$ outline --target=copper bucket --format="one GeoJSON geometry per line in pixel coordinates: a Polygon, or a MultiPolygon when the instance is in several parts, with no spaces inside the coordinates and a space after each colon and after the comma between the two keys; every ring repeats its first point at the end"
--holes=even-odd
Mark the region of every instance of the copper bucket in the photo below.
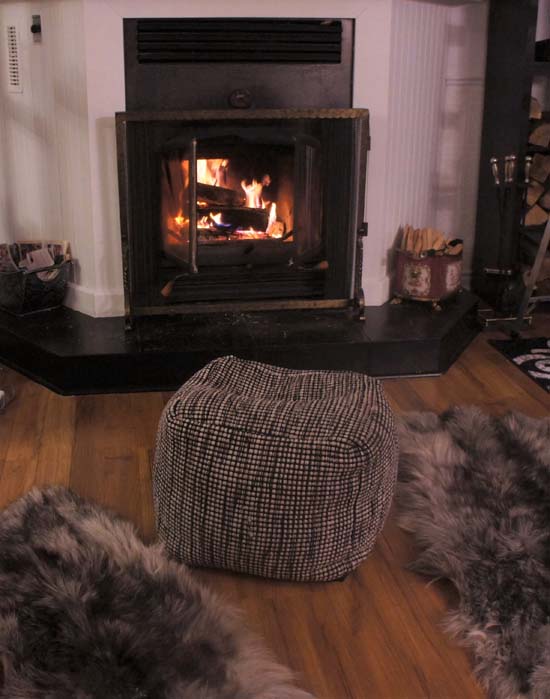
{"type": "Polygon", "coordinates": [[[413,253],[397,249],[395,253],[395,270],[394,293],[397,297],[435,303],[451,298],[458,293],[461,287],[462,265],[462,253],[451,255],[447,254],[418,256],[413,253]]]}

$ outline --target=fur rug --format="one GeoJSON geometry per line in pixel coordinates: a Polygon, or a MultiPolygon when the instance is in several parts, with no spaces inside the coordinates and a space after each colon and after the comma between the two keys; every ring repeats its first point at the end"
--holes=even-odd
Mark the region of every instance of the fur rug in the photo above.
{"type": "Polygon", "coordinates": [[[197,584],[183,566],[167,559],[159,546],[145,546],[137,537],[133,527],[96,506],[84,502],[63,488],[51,488],[41,491],[35,489],[0,514],[0,698],[5,699],[238,699],[305,699],[311,696],[291,686],[289,672],[269,659],[262,648],[245,629],[239,615],[197,584]]]}
{"type": "Polygon", "coordinates": [[[475,671],[491,697],[545,699],[550,698],[550,419],[538,420],[514,413],[500,418],[485,415],[473,407],[452,410],[439,416],[426,413],[406,415],[400,427],[401,459],[398,492],[401,525],[414,534],[422,552],[413,568],[430,576],[443,577],[452,581],[459,593],[459,607],[447,618],[447,628],[472,649],[475,659],[475,671]]]}

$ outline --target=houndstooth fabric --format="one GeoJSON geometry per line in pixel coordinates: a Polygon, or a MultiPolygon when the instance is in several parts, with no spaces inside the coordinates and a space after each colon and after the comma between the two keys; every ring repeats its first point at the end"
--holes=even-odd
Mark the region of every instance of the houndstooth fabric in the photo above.
{"type": "Polygon", "coordinates": [[[186,382],[167,404],[160,422],[153,475],[156,519],[159,536],[171,554],[190,565],[223,568],[276,579],[318,581],[341,578],[357,566],[370,552],[390,506],[396,477],[398,449],[393,417],[378,381],[355,372],[296,371],[225,356],[210,363],[186,382]]]}

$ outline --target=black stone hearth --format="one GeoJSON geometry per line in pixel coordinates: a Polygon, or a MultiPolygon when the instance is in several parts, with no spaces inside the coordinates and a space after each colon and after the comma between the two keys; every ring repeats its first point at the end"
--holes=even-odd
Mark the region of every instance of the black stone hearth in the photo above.
{"type": "Polygon", "coordinates": [[[0,362],[61,394],[79,394],[166,390],[176,389],[193,373],[214,357],[230,354],[292,368],[317,369],[346,369],[368,373],[373,376],[396,376],[438,374],[445,372],[477,333],[476,314],[477,298],[465,291],[441,312],[432,311],[428,305],[411,303],[367,308],[367,321],[352,320],[346,312],[336,310],[268,311],[264,312],[140,318],[133,331],[124,331],[124,317],[95,319],[66,308],[19,317],[0,311],[0,362]]]}

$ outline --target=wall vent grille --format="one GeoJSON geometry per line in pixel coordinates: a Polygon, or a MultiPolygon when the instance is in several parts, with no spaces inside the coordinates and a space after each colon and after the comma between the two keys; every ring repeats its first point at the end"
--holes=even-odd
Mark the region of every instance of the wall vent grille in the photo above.
{"type": "Polygon", "coordinates": [[[7,54],[8,86],[8,92],[15,93],[22,93],[23,90],[21,78],[20,57],[18,33],[15,25],[6,25],[7,54]]]}
{"type": "Polygon", "coordinates": [[[261,63],[284,64],[292,63],[307,64],[337,64],[341,62],[342,46],[342,22],[337,20],[307,19],[144,19],[137,21],[137,57],[139,63],[261,63]]]}

